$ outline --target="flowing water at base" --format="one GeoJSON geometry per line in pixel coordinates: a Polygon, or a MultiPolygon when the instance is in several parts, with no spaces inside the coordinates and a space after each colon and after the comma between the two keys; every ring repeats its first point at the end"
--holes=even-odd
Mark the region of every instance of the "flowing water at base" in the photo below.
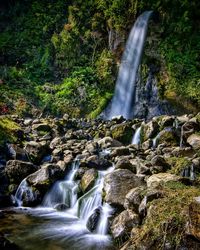
{"type": "Polygon", "coordinates": [[[3,232],[7,237],[7,238],[15,243],[23,250],[83,250],[81,249],[90,250],[100,249],[105,250],[109,250],[113,249],[111,238],[107,235],[94,234],[90,233],[81,221],[77,217],[61,212],[57,212],[53,209],[42,208],[32,209],[27,209],[17,208],[5,214],[5,218],[0,218],[0,232],[3,232]]]}
{"type": "MultiPolygon", "coordinates": [[[[0,229],[4,234],[8,235],[8,238],[18,245],[23,250],[60,250],[64,249],[71,250],[80,250],[84,249],[88,250],[103,249],[101,250],[113,249],[111,237],[108,234],[108,220],[111,215],[113,210],[110,205],[103,203],[102,197],[103,181],[106,174],[113,170],[113,167],[103,171],[98,171],[98,176],[93,188],[86,193],[79,197],[78,198],[79,181],[74,179],[79,166],[79,161],[75,160],[71,167],[71,169],[64,180],[57,181],[46,195],[40,207],[34,209],[30,208],[18,207],[11,211],[16,212],[11,214],[0,220],[0,229]],[[59,205],[65,205],[65,210],[61,212],[56,210],[54,206],[59,205]],[[87,227],[88,224],[94,226],[90,232],[87,227]]],[[[16,203],[20,206],[23,204],[22,200],[24,192],[28,192],[32,195],[31,189],[28,185],[25,178],[19,186],[16,193],[15,198],[16,203]]]]}

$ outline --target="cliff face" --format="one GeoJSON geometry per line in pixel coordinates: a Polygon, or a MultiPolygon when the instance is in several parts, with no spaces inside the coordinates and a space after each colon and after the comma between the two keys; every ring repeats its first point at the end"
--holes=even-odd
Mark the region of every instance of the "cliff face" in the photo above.
{"type": "Polygon", "coordinates": [[[128,0],[122,2],[118,0],[106,1],[60,1],[10,1],[1,2],[0,28],[1,32],[0,45],[0,70],[1,74],[0,85],[0,93],[2,97],[0,101],[0,113],[34,114],[42,111],[57,114],[68,112],[73,116],[86,116],[94,117],[102,111],[112,96],[118,67],[126,40],[131,27],[139,14],[146,10],[155,10],[155,19],[150,25],[149,34],[141,67],[141,74],[142,82],[145,83],[150,69],[154,68],[154,76],[157,82],[160,97],[169,99],[171,103],[184,99],[184,109],[194,110],[193,106],[199,107],[199,97],[200,91],[198,82],[200,78],[199,71],[199,51],[200,47],[199,40],[199,1],[185,1],[177,0],[172,2],[153,0],[147,2],[128,0]]]}

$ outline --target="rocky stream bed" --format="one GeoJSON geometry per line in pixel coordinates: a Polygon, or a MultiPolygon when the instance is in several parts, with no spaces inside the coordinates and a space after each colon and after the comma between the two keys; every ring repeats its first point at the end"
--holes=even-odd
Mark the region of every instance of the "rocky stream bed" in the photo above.
{"type": "Polygon", "coordinates": [[[109,121],[80,119],[70,119],[66,114],[61,118],[53,118],[23,119],[15,116],[9,117],[20,127],[15,131],[17,139],[15,143],[7,141],[0,148],[0,249],[122,249],[200,249],[200,118],[200,114],[196,115],[172,116],[158,116],[147,122],[139,119],[126,120],[121,117],[117,117],[109,121]],[[94,204],[90,203],[89,214],[82,219],[88,218],[83,228],[78,219],[81,215],[71,213],[77,201],[83,202],[85,198],[96,195],[96,186],[98,191],[98,202],[94,204]],[[59,202],[45,202],[46,197],[53,192],[57,199],[61,191],[55,194],[55,189],[57,184],[72,186],[76,192],[72,194],[70,199],[58,199],[59,202]],[[107,225],[98,226],[100,222],[108,220],[107,225]],[[73,173],[74,163],[79,164],[73,173]],[[136,141],[132,139],[138,130],[136,141]],[[76,199],[73,204],[72,199],[76,193],[76,199]],[[109,206],[109,213],[105,212],[109,206]],[[131,144],[132,140],[137,144],[131,144]],[[104,231],[98,228],[102,227],[104,231]]]}

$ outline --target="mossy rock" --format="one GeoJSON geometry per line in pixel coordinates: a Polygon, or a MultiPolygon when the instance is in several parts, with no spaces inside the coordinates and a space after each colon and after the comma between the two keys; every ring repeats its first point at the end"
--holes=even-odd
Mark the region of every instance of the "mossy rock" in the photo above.
{"type": "Polygon", "coordinates": [[[157,140],[157,144],[160,145],[158,144],[163,144],[163,143],[167,145],[165,146],[176,146],[180,144],[180,138],[178,138],[176,134],[175,135],[174,131],[170,130],[164,130],[160,132],[159,135],[158,139],[157,140]]]}
{"type": "Polygon", "coordinates": [[[184,157],[171,157],[166,159],[167,163],[171,166],[171,168],[169,172],[173,174],[180,175],[183,170],[190,166],[191,166],[192,163],[191,162],[188,158],[184,157]]]}
{"type": "MultiPolygon", "coordinates": [[[[189,240],[187,239],[188,211],[190,205],[194,198],[195,197],[199,196],[199,189],[195,187],[189,187],[179,182],[167,182],[159,187],[159,190],[163,192],[163,197],[159,199],[154,200],[148,203],[148,209],[147,216],[144,222],[141,227],[132,230],[131,244],[133,247],[133,249],[140,249],[143,247],[147,247],[148,249],[163,249],[165,243],[169,245],[171,249],[176,249],[182,246],[189,244],[189,240]],[[165,241],[161,240],[165,238],[165,241]],[[156,246],[155,248],[151,247],[156,246]]],[[[198,247],[196,248],[186,248],[189,249],[199,249],[198,247]]]]}
{"type": "Polygon", "coordinates": [[[10,119],[9,117],[5,116],[0,116],[0,146],[1,146],[6,142],[8,141],[14,143],[12,142],[16,142],[18,138],[18,133],[21,129],[19,125],[10,119]]]}
{"type": "Polygon", "coordinates": [[[124,144],[130,144],[133,136],[133,132],[132,125],[131,123],[125,123],[123,124],[119,124],[112,127],[111,128],[111,132],[112,138],[119,141],[124,144]]]}

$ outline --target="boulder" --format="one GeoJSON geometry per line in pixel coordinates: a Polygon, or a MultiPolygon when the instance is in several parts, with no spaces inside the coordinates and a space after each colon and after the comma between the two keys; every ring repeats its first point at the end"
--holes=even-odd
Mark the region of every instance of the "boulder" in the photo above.
{"type": "Polygon", "coordinates": [[[10,183],[19,184],[24,178],[38,170],[38,167],[37,167],[31,163],[27,162],[25,162],[17,160],[10,160],[9,162],[8,160],[5,170],[7,176],[8,176],[10,183]]]}
{"type": "Polygon", "coordinates": [[[101,139],[98,141],[99,146],[103,149],[105,149],[111,147],[119,147],[123,145],[122,143],[110,137],[105,137],[101,139]]]}
{"type": "Polygon", "coordinates": [[[41,143],[33,141],[29,141],[31,142],[26,143],[25,148],[25,150],[28,155],[28,157],[32,162],[36,164],[40,163],[40,162],[44,156],[48,153],[48,145],[45,143],[41,143]]]}
{"type": "Polygon", "coordinates": [[[94,185],[97,177],[98,177],[98,173],[97,170],[94,169],[90,169],[86,171],[81,179],[80,185],[81,189],[83,192],[84,193],[85,193],[91,189],[94,185]]]}
{"type": "Polygon", "coordinates": [[[57,204],[54,206],[54,210],[55,209],[58,211],[66,211],[69,207],[69,206],[63,203],[59,203],[61,204],[57,204]]]}
{"type": "Polygon", "coordinates": [[[191,145],[194,150],[199,150],[200,148],[200,135],[198,134],[194,134],[190,135],[187,139],[187,143],[191,145]]]}
{"type": "Polygon", "coordinates": [[[151,176],[147,179],[147,186],[148,188],[152,188],[156,187],[160,184],[169,182],[173,181],[174,182],[181,181],[182,179],[182,178],[176,175],[168,173],[157,173],[159,174],[155,174],[151,176]]]}
{"type": "Polygon", "coordinates": [[[139,186],[141,187],[137,187],[130,190],[126,195],[124,203],[124,208],[126,209],[130,209],[138,213],[138,209],[141,202],[144,196],[144,192],[146,189],[146,187],[144,186],[139,186]]]}
{"type": "Polygon", "coordinates": [[[110,155],[112,157],[120,156],[125,155],[129,155],[130,153],[129,148],[122,146],[123,147],[118,147],[113,150],[110,155]]]}
{"type": "Polygon", "coordinates": [[[158,137],[157,138],[157,145],[161,144],[165,144],[165,146],[175,146],[180,144],[180,140],[173,129],[169,128],[166,128],[160,132],[158,137]]]}
{"type": "Polygon", "coordinates": [[[87,223],[86,225],[88,229],[90,232],[94,232],[97,228],[99,220],[100,220],[101,212],[101,207],[99,207],[95,209],[88,219],[87,223]]]}
{"type": "Polygon", "coordinates": [[[133,227],[135,227],[139,225],[140,221],[139,215],[130,210],[125,210],[119,214],[113,221],[111,227],[111,231],[114,238],[115,239],[117,238],[126,236],[127,237],[130,233],[133,227]]]}
{"type": "Polygon", "coordinates": [[[122,158],[121,156],[115,165],[115,169],[127,169],[133,172],[134,173],[136,173],[136,167],[135,169],[134,165],[131,164],[130,160],[125,157],[122,156],[122,158]]]}
{"type": "Polygon", "coordinates": [[[64,143],[64,137],[56,137],[51,141],[50,145],[50,149],[52,149],[57,148],[55,147],[64,143]]]}
{"type": "Polygon", "coordinates": [[[37,189],[43,194],[46,192],[55,181],[63,177],[63,172],[59,166],[51,164],[46,164],[41,167],[41,169],[36,172],[32,174],[27,177],[27,183],[32,187],[37,189]]]}
{"type": "Polygon", "coordinates": [[[133,188],[144,184],[143,181],[129,170],[125,169],[118,169],[106,175],[104,179],[104,181],[105,201],[109,203],[109,204],[123,206],[126,194],[133,188]]]}
{"type": "Polygon", "coordinates": [[[158,134],[159,130],[159,126],[156,120],[153,120],[151,121],[146,124],[143,123],[142,126],[142,133],[143,141],[145,141],[151,138],[153,138],[158,134]]]}
{"type": "Polygon", "coordinates": [[[80,162],[80,166],[83,167],[93,168],[102,169],[106,169],[111,166],[112,166],[112,163],[103,157],[97,155],[93,155],[91,156],[90,156],[80,162]]]}
{"type": "Polygon", "coordinates": [[[35,130],[41,132],[42,131],[43,132],[47,132],[51,131],[51,128],[49,124],[45,123],[40,123],[38,124],[33,124],[32,126],[32,130],[35,130]]]}
{"type": "Polygon", "coordinates": [[[112,138],[124,144],[130,144],[132,139],[133,133],[132,124],[127,122],[126,123],[118,124],[111,127],[111,130],[112,138]]]}
{"type": "Polygon", "coordinates": [[[0,234],[0,249],[3,250],[19,250],[20,248],[14,243],[9,240],[1,233],[0,234]]]}

